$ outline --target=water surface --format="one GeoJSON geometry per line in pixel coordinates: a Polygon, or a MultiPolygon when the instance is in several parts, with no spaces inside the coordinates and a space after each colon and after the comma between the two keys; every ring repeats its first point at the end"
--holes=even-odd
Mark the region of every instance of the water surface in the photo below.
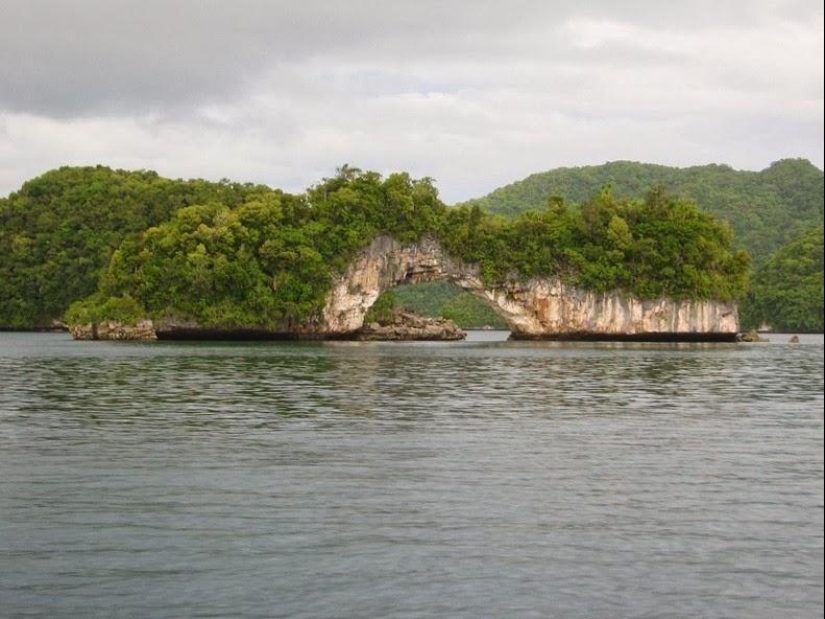
{"type": "Polygon", "coordinates": [[[814,617],[823,615],[823,337],[803,335],[800,345],[788,344],[789,335],[772,334],[768,344],[630,344],[505,342],[500,333],[476,333],[463,343],[140,343],[74,342],[64,334],[0,334],[0,614],[5,617],[165,617],[414,618],[447,617],[814,617]]]}

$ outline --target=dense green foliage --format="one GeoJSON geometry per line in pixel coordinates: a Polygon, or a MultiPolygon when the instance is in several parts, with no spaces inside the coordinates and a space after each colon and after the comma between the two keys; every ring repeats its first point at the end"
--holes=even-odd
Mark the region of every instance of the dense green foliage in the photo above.
{"type": "Polygon", "coordinates": [[[334,272],[344,270],[357,252],[382,232],[403,240],[415,240],[443,216],[444,209],[429,179],[413,180],[405,173],[393,174],[385,179],[373,172],[364,173],[344,166],[334,178],[326,179],[302,196],[293,196],[273,189],[235,208],[214,202],[180,209],[165,223],[147,230],[141,236],[126,239],[114,254],[100,282],[99,294],[72,306],[68,319],[81,322],[100,314],[100,305],[128,296],[140,304],[149,316],[191,320],[210,327],[290,330],[297,321],[318,321],[334,272]]]}
{"type": "Polygon", "coordinates": [[[501,281],[513,272],[522,278],[558,274],[572,284],[595,291],[625,290],[643,298],[661,297],[729,300],[737,297],[745,291],[750,260],[745,251],[732,252],[732,232],[689,201],[673,199],[660,191],[652,191],[642,200],[616,200],[607,186],[594,198],[577,208],[570,208],[560,199],[555,199],[542,211],[529,211],[514,219],[490,216],[477,206],[461,206],[448,211],[441,239],[448,251],[480,266],[487,282],[501,281]]]}
{"type": "Polygon", "coordinates": [[[118,297],[105,297],[101,294],[96,292],[87,299],[73,303],[67,311],[64,317],[69,324],[82,324],[92,322],[99,322],[104,320],[117,321],[127,324],[133,324],[147,317],[147,312],[144,307],[128,294],[118,297]]]}
{"type": "MultiPolygon", "coordinates": [[[[364,320],[365,324],[376,322],[383,324],[387,324],[393,321],[395,317],[395,311],[399,304],[394,289],[386,291],[380,295],[366,313],[364,320]]],[[[422,315],[430,315],[426,313],[422,315]]]]}
{"type": "Polygon", "coordinates": [[[812,227],[823,224],[823,172],[804,159],[784,159],[759,172],[737,171],[725,165],[709,165],[684,168],[620,161],[594,166],[556,169],[532,175],[522,180],[498,189],[486,196],[466,203],[470,207],[475,205],[491,212],[511,217],[528,211],[543,208],[554,195],[574,204],[586,202],[605,185],[611,185],[616,198],[640,198],[653,187],[662,186],[677,197],[695,201],[703,210],[728,223],[734,233],[737,247],[750,251],[756,265],[762,264],[769,255],[812,227]]]}
{"type": "Polygon", "coordinates": [[[48,326],[52,320],[61,316],[70,303],[95,291],[102,270],[107,264],[113,252],[125,238],[165,221],[180,207],[214,201],[230,206],[240,205],[267,188],[226,182],[212,183],[200,180],[184,181],[161,178],[154,172],[113,170],[102,166],[92,167],[63,167],[26,182],[21,189],[0,201],[0,328],[31,328],[48,326]]]}
{"type": "Polygon", "coordinates": [[[768,326],[777,331],[823,332],[823,226],[818,226],[771,255],[763,266],[758,269],[748,294],[741,304],[741,320],[744,328],[768,326]]]}
{"type": "MultiPolygon", "coordinates": [[[[150,172],[122,172],[102,168],[63,168],[35,179],[0,204],[2,289],[0,324],[6,327],[35,327],[64,314],[69,303],[85,296],[66,316],[75,322],[142,315],[190,320],[212,327],[290,329],[297,322],[318,321],[334,273],[344,270],[357,252],[382,233],[407,243],[431,234],[456,258],[479,264],[487,284],[500,284],[511,278],[558,275],[570,283],[599,291],[622,289],[643,297],[732,299],[743,294],[749,266],[747,254],[733,251],[731,231],[691,203],[654,190],[642,199],[616,199],[608,186],[584,203],[570,207],[561,199],[511,220],[492,215],[475,206],[445,207],[430,178],[414,179],[404,172],[386,176],[343,165],[334,177],[325,179],[298,196],[260,186],[165,180],[150,172]]],[[[440,313],[461,315],[469,301],[466,297],[440,313]]]]}

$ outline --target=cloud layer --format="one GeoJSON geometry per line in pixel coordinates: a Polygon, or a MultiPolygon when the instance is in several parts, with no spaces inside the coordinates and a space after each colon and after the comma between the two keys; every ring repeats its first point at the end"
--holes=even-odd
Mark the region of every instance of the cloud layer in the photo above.
{"type": "Polygon", "coordinates": [[[804,157],[823,167],[823,12],[821,3],[805,0],[618,2],[420,0],[416,2],[306,0],[302,3],[258,0],[6,0],[0,7],[0,196],[14,190],[26,179],[61,165],[101,163],[115,167],[156,169],[162,175],[260,182],[298,192],[347,163],[384,172],[399,170],[435,178],[445,201],[452,202],[481,195],[500,185],[552,167],[597,164],[618,158],[679,166],[721,162],[745,169],[760,169],[783,157],[804,157]]]}

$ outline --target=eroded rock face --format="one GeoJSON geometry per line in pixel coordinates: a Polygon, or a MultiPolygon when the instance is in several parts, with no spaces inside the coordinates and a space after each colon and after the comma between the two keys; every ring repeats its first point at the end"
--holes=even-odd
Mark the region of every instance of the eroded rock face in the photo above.
{"type": "Polygon", "coordinates": [[[734,341],[739,329],[738,313],[735,303],[703,300],[674,301],[670,299],[642,300],[620,292],[601,294],[568,286],[557,278],[511,281],[498,287],[485,288],[477,266],[465,264],[446,254],[437,242],[428,239],[416,244],[404,245],[388,237],[380,237],[358,256],[346,272],[335,281],[324,310],[324,327],[327,333],[339,336],[361,328],[365,313],[382,292],[401,283],[413,283],[436,279],[445,279],[487,300],[508,324],[514,338],[537,339],[592,339],[734,341]]]}
{"type": "Polygon", "coordinates": [[[483,289],[483,284],[477,276],[477,269],[472,266],[468,267],[448,256],[436,242],[427,239],[419,243],[404,245],[388,236],[382,236],[377,239],[355,259],[346,272],[335,280],[323,312],[324,324],[327,332],[336,335],[342,335],[353,332],[362,326],[365,314],[381,293],[402,283],[416,283],[437,279],[445,279],[458,283],[459,279],[468,278],[467,287],[474,289],[483,289]]]}
{"type": "Polygon", "coordinates": [[[558,278],[531,280],[523,284],[517,282],[493,291],[491,296],[509,324],[514,338],[650,340],[734,340],[738,331],[738,313],[735,303],[700,300],[675,301],[670,299],[642,300],[620,292],[600,294],[565,285],[558,278]]]}

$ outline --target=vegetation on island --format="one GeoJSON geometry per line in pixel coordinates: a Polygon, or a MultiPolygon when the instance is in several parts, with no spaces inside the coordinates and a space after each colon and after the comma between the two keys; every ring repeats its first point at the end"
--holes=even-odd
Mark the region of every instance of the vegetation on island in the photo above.
{"type": "Polygon", "coordinates": [[[617,161],[595,166],[559,168],[531,175],[521,180],[497,189],[483,197],[465,202],[467,206],[478,206],[485,210],[510,217],[541,208],[556,195],[571,203],[584,203],[606,185],[610,185],[618,198],[639,198],[654,186],[661,186],[678,198],[695,201],[704,211],[729,224],[735,236],[735,247],[748,250],[757,266],[762,265],[769,255],[800,236],[813,227],[823,224],[823,172],[805,159],[783,159],[758,172],[736,170],[726,165],[707,165],[682,168],[626,161],[617,161]]]}
{"type": "Polygon", "coordinates": [[[44,328],[63,316],[69,304],[94,292],[97,288],[101,272],[123,240],[167,220],[181,207],[215,201],[233,207],[246,202],[267,188],[228,182],[213,183],[201,180],[183,181],[166,179],[151,171],[126,171],[97,166],[93,167],[62,167],[24,183],[20,190],[0,200],[0,328],[11,329],[44,328]]]}
{"type": "Polygon", "coordinates": [[[272,189],[235,208],[216,202],[178,209],[168,221],[122,243],[102,275],[97,293],[70,308],[66,320],[73,322],[102,317],[101,308],[117,299],[130,299],[142,307],[146,316],[190,320],[209,327],[287,329],[297,322],[319,318],[334,272],[343,271],[357,252],[380,233],[390,234],[402,241],[412,240],[432,229],[445,210],[430,179],[413,180],[404,172],[386,177],[344,166],[335,177],[327,179],[298,196],[272,189]]]}
{"type": "MultiPolygon", "coordinates": [[[[448,207],[439,198],[432,178],[415,179],[402,172],[385,176],[345,165],[300,195],[258,185],[163,179],[153,172],[112,170],[106,167],[60,168],[30,181],[0,204],[0,328],[43,328],[55,319],[82,322],[106,318],[130,321],[143,317],[191,320],[212,327],[286,329],[298,322],[318,320],[334,274],[346,268],[357,252],[383,233],[407,243],[431,235],[456,257],[479,265],[488,284],[502,283],[509,278],[556,275],[575,285],[598,291],[623,290],[641,297],[744,299],[751,266],[748,254],[736,246],[730,227],[698,207],[694,201],[653,186],[640,197],[621,196],[609,183],[578,202],[556,196],[515,217],[503,217],[472,203],[448,207]]],[[[376,308],[423,305],[426,298],[442,297],[442,307],[418,312],[451,318],[463,327],[500,326],[471,295],[453,293],[447,284],[432,283],[429,292],[415,293],[415,287],[400,287],[376,308]]]]}
{"type": "Polygon", "coordinates": [[[495,190],[486,196],[466,202],[466,206],[478,206],[493,213],[514,217],[561,197],[574,203],[584,202],[602,187],[610,183],[615,196],[626,198],[642,196],[652,187],[660,186],[681,199],[694,200],[706,212],[727,223],[734,234],[734,248],[747,250],[752,256],[754,270],[748,292],[739,299],[740,317],[743,330],[766,326],[776,330],[822,332],[823,293],[816,286],[816,264],[821,262],[821,251],[810,243],[798,243],[823,225],[823,172],[805,159],[782,159],[760,172],[738,171],[726,165],[710,165],[681,168],[625,161],[610,162],[599,166],[560,168],[536,174],[495,190]],[[797,257],[793,260],[777,261],[774,256],[788,252],[797,257]],[[805,273],[801,265],[813,265],[811,273],[805,273]]]}
{"type": "Polygon", "coordinates": [[[441,237],[446,249],[470,262],[478,262],[488,282],[503,281],[511,272],[523,277],[560,276],[573,285],[599,292],[623,290],[642,298],[706,299],[729,300],[736,298],[745,291],[750,262],[747,252],[732,250],[733,237],[729,228],[700,210],[694,202],[672,198],[656,187],[641,200],[615,199],[608,185],[595,197],[581,205],[567,205],[561,198],[553,199],[543,210],[529,211],[513,219],[491,216],[477,206],[453,208],[447,212],[445,234],[441,237]]]}
{"type": "Polygon", "coordinates": [[[102,275],[97,294],[73,306],[67,317],[74,322],[101,315],[101,307],[115,307],[113,299],[132,309],[135,301],[151,316],[191,320],[208,327],[288,330],[296,323],[319,319],[334,273],[344,270],[358,251],[382,233],[410,243],[428,234],[438,239],[449,253],[467,262],[479,264],[486,282],[491,285],[504,282],[507,278],[558,275],[573,284],[600,291],[622,289],[642,297],[733,299],[744,292],[749,263],[746,252],[733,252],[731,231],[689,202],[676,200],[654,190],[643,201],[614,200],[608,188],[579,208],[568,208],[561,200],[512,220],[493,216],[476,207],[447,208],[439,199],[431,179],[412,179],[406,172],[383,176],[346,167],[298,197],[274,190],[235,208],[215,202],[178,209],[169,221],[123,241],[102,275]]]}
{"type": "Polygon", "coordinates": [[[784,332],[823,332],[823,298],[825,298],[823,284],[823,225],[810,230],[797,239],[770,255],[766,262],[757,270],[751,287],[740,305],[741,322],[751,328],[769,327],[774,330],[784,332]]]}

